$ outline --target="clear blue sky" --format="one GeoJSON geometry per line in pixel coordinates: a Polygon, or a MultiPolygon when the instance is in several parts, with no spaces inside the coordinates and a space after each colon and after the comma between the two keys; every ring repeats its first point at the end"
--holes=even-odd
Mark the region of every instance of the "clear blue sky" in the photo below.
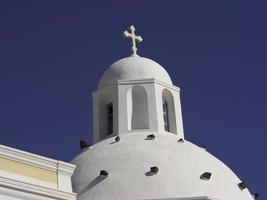
{"type": "Polygon", "coordinates": [[[267,153],[267,91],[267,6],[266,1],[224,1],[205,0],[159,1],[94,1],[49,1],[10,1],[0,2],[0,143],[6,145],[53,158],[68,161],[72,159],[79,151],[79,139],[85,139],[92,142],[92,104],[91,93],[96,89],[101,75],[106,68],[115,61],[130,54],[130,42],[120,35],[129,25],[134,24],[145,41],[139,45],[139,55],[155,60],[164,66],[170,74],[174,84],[181,88],[181,92],[185,138],[197,144],[205,144],[210,152],[226,163],[242,179],[248,181],[251,192],[258,191],[264,200],[267,195],[266,185],[267,153]]]}

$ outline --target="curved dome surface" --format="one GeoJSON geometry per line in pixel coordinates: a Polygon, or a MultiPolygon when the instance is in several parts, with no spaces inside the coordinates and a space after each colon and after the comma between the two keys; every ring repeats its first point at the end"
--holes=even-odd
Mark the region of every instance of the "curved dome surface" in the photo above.
{"type": "Polygon", "coordinates": [[[130,56],[132,57],[127,57],[119,60],[112,64],[103,74],[98,87],[99,89],[109,85],[113,85],[118,80],[127,80],[148,79],[152,79],[152,78],[165,83],[172,85],[172,82],[169,75],[165,69],[160,65],[154,61],[150,59],[142,57],[136,56],[130,56]]]}
{"type": "Polygon", "coordinates": [[[240,190],[237,184],[241,181],[227,166],[203,149],[189,142],[178,143],[178,136],[170,133],[154,133],[157,139],[153,140],[145,140],[146,136],[152,133],[127,133],[120,135],[121,139],[119,142],[114,142],[114,137],[109,138],[94,145],[80,154],[72,161],[77,167],[72,178],[74,192],[78,192],[78,200],[89,200],[87,199],[100,200],[106,199],[113,200],[136,200],[193,197],[201,197],[206,196],[220,200],[254,200],[247,189],[240,190]],[[212,173],[210,180],[203,180],[199,178],[204,172],[208,172],[212,173]],[[154,175],[149,174],[150,167],[157,166],[160,171],[154,175]],[[109,174],[106,178],[99,176],[100,170],[106,170],[109,174]]]}

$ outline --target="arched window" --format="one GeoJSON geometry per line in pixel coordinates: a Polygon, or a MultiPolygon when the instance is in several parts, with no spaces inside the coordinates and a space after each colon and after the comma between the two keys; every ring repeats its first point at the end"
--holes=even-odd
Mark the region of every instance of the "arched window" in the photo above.
{"type": "Polygon", "coordinates": [[[168,102],[165,100],[163,100],[163,112],[164,126],[165,131],[169,132],[170,130],[169,123],[169,119],[168,106],[168,102]]]}
{"type": "Polygon", "coordinates": [[[99,139],[101,139],[111,134],[113,134],[113,121],[114,114],[113,103],[112,94],[109,92],[103,92],[100,97],[98,108],[99,109],[98,113],[98,119],[99,135],[99,139]]]}
{"type": "Polygon", "coordinates": [[[163,112],[164,130],[168,132],[177,133],[176,122],[175,112],[173,96],[171,92],[169,90],[165,89],[164,89],[162,93],[162,98],[163,112]]]}
{"type": "Polygon", "coordinates": [[[139,85],[136,85],[132,87],[131,94],[131,101],[127,102],[133,104],[128,106],[132,108],[128,110],[131,111],[130,115],[131,121],[130,119],[131,127],[130,125],[132,131],[133,130],[148,129],[149,127],[148,105],[147,95],[146,91],[144,87],[139,85]]]}

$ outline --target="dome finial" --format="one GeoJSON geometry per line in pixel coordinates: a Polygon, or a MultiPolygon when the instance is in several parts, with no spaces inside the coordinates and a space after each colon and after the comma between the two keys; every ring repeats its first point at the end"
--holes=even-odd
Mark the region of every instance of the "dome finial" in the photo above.
{"type": "Polygon", "coordinates": [[[136,56],[137,55],[137,51],[136,42],[142,42],[143,40],[141,36],[139,36],[135,35],[135,27],[132,25],[131,25],[128,30],[127,30],[123,32],[123,36],[127,38],[130,38],[132,42],[132,55],[136,56]]]}

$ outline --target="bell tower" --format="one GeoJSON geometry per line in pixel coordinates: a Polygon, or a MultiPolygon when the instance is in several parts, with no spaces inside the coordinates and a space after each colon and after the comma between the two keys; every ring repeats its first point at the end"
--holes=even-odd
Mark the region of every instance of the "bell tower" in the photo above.
{"type": "Polygon", "coordinates": [[[178,135],[182,138],[184,137],[183,128],[181,107],[180,98],[180,89],[172,84],[172,82],[167,72],[162,66],[150,59],[138,56],[137,53],[136,42],[140,42],[143,40],[141,36],[135,36],[135,29],[132,25],[129,30],[124,32],[124,36],[129,37],[132,41],[132,55],[128,57],[119,60],[111,65],[104,73],[99,84],[98,90],[93,93],[94,132],[94,141],[95,143],[111,135],[118,135],[126,133],[136,133],[140,132],[157,133],[171,132],[178,135]]]}

